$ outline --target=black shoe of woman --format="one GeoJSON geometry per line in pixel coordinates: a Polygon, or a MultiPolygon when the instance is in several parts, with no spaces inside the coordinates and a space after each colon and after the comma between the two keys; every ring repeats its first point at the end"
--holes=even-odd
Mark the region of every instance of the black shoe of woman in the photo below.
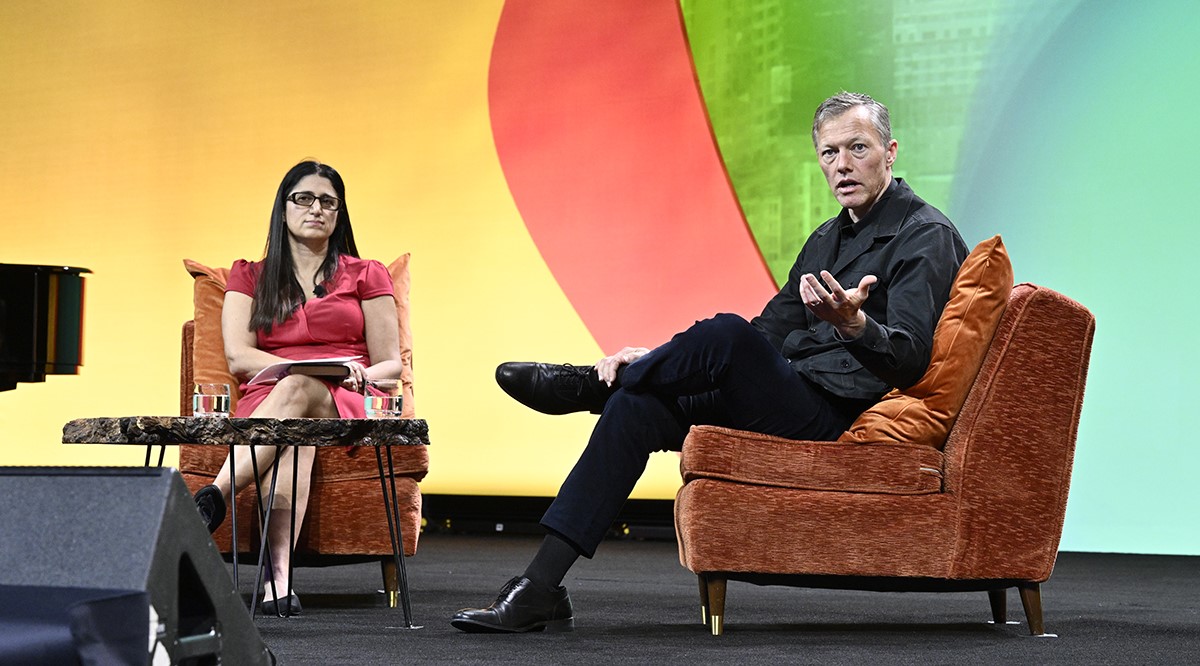
{"type": "Polygon", "coordinates": [[[201,517],[205,523],[210,534],[216,531],[223,521],[226,514],[226,503],[220,490],[214,485],[208,485],[195,492],[194,499],[201,517]]]}
{"type": "Polygon", "coordinates": [[[293,593],[286,598],[278,600],[263,601],[260,607],[262,614],[266,616],[296,616],[301,614],[302,610],[299,598],[297,594],[293,593]]]}

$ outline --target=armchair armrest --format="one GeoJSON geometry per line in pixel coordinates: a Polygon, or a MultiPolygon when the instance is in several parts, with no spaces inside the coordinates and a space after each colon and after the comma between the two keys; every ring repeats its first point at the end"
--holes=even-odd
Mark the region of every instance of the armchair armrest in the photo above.
{"type": "Polygon", "coordinates": [[[757,485],[810,490],[907,495],[937,493],[942,491],[943,455],[932,447],[914,444],[799,441],[712,426],[694,426],[684,442],[680,471],[685,483],[698,478],[708,478],[757,485]]]}

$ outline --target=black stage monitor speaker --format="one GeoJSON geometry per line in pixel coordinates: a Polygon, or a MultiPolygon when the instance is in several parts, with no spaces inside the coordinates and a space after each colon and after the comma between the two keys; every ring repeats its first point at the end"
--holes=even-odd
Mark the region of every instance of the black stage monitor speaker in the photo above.
{"type": "Polygon", "coordinates": [[[133,664],[271,664],[274,658],[261,639],[221,557],[210,538],[177,471],[166,468],[64,468],[0,467],[0,664],[128,663],[133,664]]]}

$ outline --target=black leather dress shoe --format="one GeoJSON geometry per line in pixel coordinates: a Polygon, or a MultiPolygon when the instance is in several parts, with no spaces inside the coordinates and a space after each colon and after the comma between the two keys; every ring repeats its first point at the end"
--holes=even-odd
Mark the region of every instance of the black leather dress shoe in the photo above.
{"type": "Polygon", "coordinates": [[[465,632],[474,633],[517,633],[538,631],[553,632],[563,632],[572,631],[574,627],[572,605],[566,589],[562,586],[549,590],[541,587],[524,577],[515,577],[505,584],[495,602],[486,609],[463,609],[454,614],[451,620],[452,626],[465,632]]]}
{"type": "Polygon", "coordinates": [[[542,413],[556,415],[585,411],[600,414],[607,400],[617,388],[615,384],[611,388],[600,380],[594,367],[524,362],[508,362],[497,366],[496,381],[506,393],[524,405],[542,413]]]}
{"type": "Polygon", "coordinates": [[[222,523],[226,514],[226,503],[219,489],[214,485],[208,485],[198,490],[194,496],[197,508],[210,533],[214,533],[222,523]]]}

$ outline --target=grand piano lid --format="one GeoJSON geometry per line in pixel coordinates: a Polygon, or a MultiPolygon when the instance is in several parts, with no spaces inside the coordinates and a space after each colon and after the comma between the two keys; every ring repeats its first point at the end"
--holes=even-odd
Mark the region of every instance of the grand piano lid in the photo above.
{"type": "Polygon", "coordinates": [[[67,273],[74,274],[93,273],[89,268],[53,265],[13,264],[0,263],[0,271],[28,272],[67,273]]]}

